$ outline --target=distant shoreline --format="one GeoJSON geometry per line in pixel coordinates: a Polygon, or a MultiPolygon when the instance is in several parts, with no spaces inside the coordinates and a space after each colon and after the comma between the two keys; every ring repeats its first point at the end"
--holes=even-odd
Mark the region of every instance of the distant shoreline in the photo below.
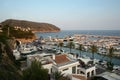
{"type": "Polygon", "coordinates": [[[32,31],[33,34],[34,32],[35,37],[30,39],[29,37],[28,39],[22,38],[16,38],[16,40],[23,42],[30,42],[36,39],[37,39],[37,37],[35,33],[37,32],[46,33],[56,33],[61,31],[32,31]]]}
{"type": "Polygon", "coordinates": [[[32,31],[32,33],[40,32],[43,33],[48,33],[57,32],[61,32],[59,31],[32,31]]]}

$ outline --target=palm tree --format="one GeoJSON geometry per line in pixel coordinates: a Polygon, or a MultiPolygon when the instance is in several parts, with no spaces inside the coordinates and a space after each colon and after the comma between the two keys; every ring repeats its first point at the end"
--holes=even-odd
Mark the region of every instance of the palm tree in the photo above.
{"type": "Polygon", "coordinates": [[[70,51],[71,54],[71,49],[75,47],[74,43],[71,41],[69,42],[68,42],[67,46],[69,47],[70,51]]]}
{"type": "Polygon", "coordinates": [[[95,46],[94,44],[90,46],[90,50],[92,54],[93,64],[94,62],[94,53],[97,53],[98,50],[96,44],[95,46]]]}
{"type": "Polygon", "coordinates": [[[35,61],[32,62],[31,66],[24,70],[23,73],[23,80],[48,80],[48,70],[43,68],[41,63],[35,60],[35,61]]]}
{"type": "Polygon", "coordinates": [[[64,74],[60,73],[62,72],[57,71],[53,73],[53,79],[56,80],[61,80],[61,78],[62,78],[64,74]]]}
{"type": "Polygon", "coordinates": [[[114,54],[113,54],[115,49],[112,47],[109,48],[109,54],[108,52],[109,60],[111,61],[107,62],[107,69],[111,71],[113,70],[113,66],[114,64],[112,62],[112,58],[114,54]]]}
{"type": "Polygon", "coordinates": [[[110,47],[109,50],[109,54],[108,54],[110,61],[111,62],[112,62],[112,58],[114,54],[113,54],[115,49],[112,47],[110,47]]]}
{"type": "MultiPolygon", "coordinates": [[[[103,60],[106,56],[108,54],[104,53],[106,54],[98,54],[102,56],[101,58],[102,62],[103,60]]],[[[102,48],[102,49],[107,50],[107,48],[103,47],[102,48]]]]}
{"type": "Polygon", "coordinates": [[[60,49],[63,47],[64,43],[62,42],[61,42],[57,45],[61,48],[60,49]]]}
{"type": "Polygon", "coordinates": [[[81,53],[83,49],[83,45],[81,44],[80,43],[78,48],[80,52],[80,56],[81,58],[81,53]]]}

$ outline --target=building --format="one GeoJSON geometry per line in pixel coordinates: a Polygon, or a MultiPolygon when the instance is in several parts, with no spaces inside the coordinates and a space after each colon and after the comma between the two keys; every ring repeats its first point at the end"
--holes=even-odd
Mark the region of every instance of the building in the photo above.
{"type": "Polygon", "coordinates": [[[52,64],[53,66],[53,60],[49,57],[51,57],[51,55],[47,55],[43,53],[44,54],[37,54],[31,55],[27,55],[27,67],[29,67],[31,65],[32,61],[36,60],[41,62],[42,66],[46,69],[48,69],[48,73],[51,74],[52,64]]]}
{"type": "Polygon", "coordinates": [[[89,58],[83,57],[84,58],[79,58],[80,65],[78,67],[78,74],[82,74],[85,75],[86,78],[91,77],[96,75],[96,68],[94,63],[93,65],[93,61],[89,58]]]}
{"type": "Polygon", "coordinates": [[[54,55],[56,56],[52,59],[56,62],[55,63],[54,65],[53,63],[52,72],[60,71],[65,74],[77,74],[77,67],[79,64],[80,63],[76,60],[73,60],[69,58],[66,54],[61,54],[59,55],[54,55]]]}
{"type": "Polygon", "coordinates": [[[83,67],[83,64],[78,60],[79,59],[75,57],[77,56],[70,54],[60,54],[56,55],[54,54],[50,54],[46,53],[48,54],[42,53],[44,54],[40,54],[28,55],[27,58],[27,66],[30,66],[32,61],[35,60],[37,60],[41,62],[44,68],[48,69],[49,73],[50,74],[55,72],[58,71],[62,72],[65,76],[69,76],[71,79],[72,80],[74,79],[72,78],[77,78],[74,80],[79,80],[80,77],[87,79],[89,77],[96,75],[96,70],[95,65],[85,64],[83,67]]]}

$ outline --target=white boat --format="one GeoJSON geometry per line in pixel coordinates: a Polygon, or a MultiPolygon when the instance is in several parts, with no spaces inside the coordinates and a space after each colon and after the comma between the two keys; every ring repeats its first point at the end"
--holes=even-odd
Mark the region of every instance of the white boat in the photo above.
{"type": "Polygon", "coordinates": [[[116,70],[120,69],[120,66],[116,65],[115,66],[114,64],[113,69],[116,70]]]}
{"type": "Polygon", "coordinates": [[[31,53],[37,51],[37,49],[34,45],[33,47],[25,48],[21,50],[20,51],[22,55],[26,55],[31,53]]]}
{"type": "Polygon", "coordinates": [[[21,54],[27,54],[33,52],[29,50],[23,50],[22,49],[21,54]]]}
{"type": "Polygon", "coordinates": [[[60,50],[57,50],[56,54],[57,52],[57,54],[62,53],[64,53],[64,50],[62,49],[58,49],[60,50]]]}
{"type": "Polygon", "coordinates": [[[94,64],[98,64],[100,60],[98,59],[94,59],[94,64]]]}
{"type": "Polygon", "coordinates": [[[20,52],[17,50],[13,50],[13,55],[14,55],[16,60],[20,59],[21,55],[20,57],[20,52]]]}

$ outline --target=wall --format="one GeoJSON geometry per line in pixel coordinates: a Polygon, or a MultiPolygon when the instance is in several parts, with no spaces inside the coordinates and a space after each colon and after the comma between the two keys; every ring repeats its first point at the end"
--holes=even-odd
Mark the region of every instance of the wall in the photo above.
{"type": "Polygon", "coordinates": [[[53,64],[52,63],[50,64],[43,65],[43,68],[48,69],[48,73],[51,74],[51,69],[53,64]]]}

